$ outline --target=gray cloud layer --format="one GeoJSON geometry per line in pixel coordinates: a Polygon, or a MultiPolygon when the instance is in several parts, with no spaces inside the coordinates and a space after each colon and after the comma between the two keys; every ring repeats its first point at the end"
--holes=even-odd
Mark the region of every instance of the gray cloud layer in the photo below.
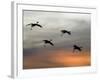
{"type": "Polygon", "coordinates": [[[23,15],[24,20],[23,24],[24,34],[23,33],[24,38],[23,41],[24,45],[24,49],[44,49],[43,45],[44,45],[43,41],[41,40],[48,39],[52,39],[54,44],[56,45],[53,47],[49,45],[47,45],[46,49],[57,49],[62,48],[69,49],[71,48],[73,44],[77,44],[84,47],[85,50],[89,50],[90,48],[90,39],[91,33],[90,35],[90,30],[91,24],[90,26],[91,20],[90,22],[91,18],[91,15],[89,14],[70,13],[62,13],[50,12],[34,11],[24,11],[24,17],[23,15]],[[25,26],[26,24],[33,23],[37,22],[38,20],[40,25],[41,24],[43,27],[44,28],[34,27],[33,30],[30,30],[30,26],[25,26]],[[60,30],[61,30],[64,29],[68,30],[72,32],[72,35],[71,36],[66,34],[63,36],[61,36],[61,34],[60,30]]]}

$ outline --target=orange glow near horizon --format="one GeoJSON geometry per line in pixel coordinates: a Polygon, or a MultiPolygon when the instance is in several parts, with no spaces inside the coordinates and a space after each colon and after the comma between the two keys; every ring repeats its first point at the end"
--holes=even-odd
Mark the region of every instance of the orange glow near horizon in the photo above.
{"type": "Polygon", "coordinates": [[[36,54],[38,55],[25,56],[23,60],[23,68],[26,69],[42,68],[46,68],[55,67],[53,68],[58,67],[67,67],[82,66],[87,66],[91,65],[91,61],[90,52],[84,52],[86,51],[82,52],[74,53],[70,51],[58,50],[60,51],[52,51],[48,53],[49,52],[42,54],[44,55],[36,54]]]}

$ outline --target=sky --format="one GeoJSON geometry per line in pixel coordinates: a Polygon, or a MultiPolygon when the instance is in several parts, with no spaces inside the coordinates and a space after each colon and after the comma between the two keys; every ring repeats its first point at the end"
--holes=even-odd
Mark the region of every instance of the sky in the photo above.
{"type": "Polygon", "coordinates": [[[62,13],[58,12],[60,13],[55,12],[33,11],[24,11],[24,32],[23,34],[24,38],[23,43],[24,49],[33,49],[38,48],[38,49],[42,48],[44,44],[42,40],[46,39],[48,40],[52,39],[54,41],[52,41],[55,45],[55,47],[52,47],[48,45],[48,49],[53,48],[53,49],[60,48],[65,48],[70,49],[73,44],[76,44],[80,46],[84,47],[84,50],[89,50],[90,48],[90,25],[91,27],[90,22],[91,24],[90,19],[90,14],[70,13],[62,13]],[[33,30],[30,30],[30,26],[26,27],[25,25],[29,24],[30,23],[36,23],[38,20],[40,25],[41,24],[43,27],[42,29],[38,27],[34,27],[33,30]],[[63,36],[61,36],[61,34],[60,30],[64,30],[63,29],[71,31],[72,35],[70,36],[66,34],[63,36]]]}
{"type": "Polygon", "coordinates": [[[61,50],[68,52],[68,51],[72,51],[73,47],[74,43],[75,44],[82,47],[82,50],[85,52],[90,52],[91,34],[91,14],[83,13],[75,13],[59,12],[54,12],[38,11],[24,10],[23,13],[23,52],[24,56],[29,56],[33,55],[33,56],[37,54],[42,55],[47,52],[47,54],[51,54],[50,51],[56,51],[61,50]],[[39,24],[43,26],[43,28],[37,27],[33,27],[32,31],[31,29],[30,31],[31,27],[30,26],[26,26],[27,24],[32,23],[36,23],[38,20],[39,24]],[[54,46],[52,46],[48,44],[44,44],[43,40],[47,40],[45,39],[49,40],[52,39],[52,41],[54,44],[54,46]],[[71,31],[71,35],[65,34],[62,36],[61,37],[61,33],[62,35],[61,30],[63,30],[64,29],[70,31],[71,31]],[[45,48],[44,45],[46,46],[45,48]]]}

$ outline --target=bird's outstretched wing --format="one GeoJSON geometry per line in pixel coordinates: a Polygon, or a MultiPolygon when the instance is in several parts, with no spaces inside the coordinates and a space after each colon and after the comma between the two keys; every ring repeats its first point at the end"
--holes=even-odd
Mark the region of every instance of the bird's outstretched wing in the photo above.
{"type": "Polygon", "coordinates": [[[71,32],[69,31],[66,32],[70,35],[71,35],[71,32]]]}
{"type": "Polygon", "coordinates": [[[41,25],[37,24],[38,27],[43,28],[41,25]]]}
{"type": "Polygon", "coordinates": [[[48,43],[53,46],[55,45],[51,42],[48,43]]]}

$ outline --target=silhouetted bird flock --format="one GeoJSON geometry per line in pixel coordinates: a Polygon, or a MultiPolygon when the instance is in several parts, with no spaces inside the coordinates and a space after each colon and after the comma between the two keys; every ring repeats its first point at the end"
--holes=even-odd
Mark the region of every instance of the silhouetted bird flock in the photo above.
{"type": "MultiPolygon", "coordinates": [[[[43,28],[43,26],[38,23],[40,22],[35,22],[37,23],[30,23],[25,26],[31,26],[31,31],[33,28],[34,27],[38,27],[43,28]]],[[[81,47],[77,45],[73,45],[73,52],[77,50],[78,51],[82,51],[82,47],[81,47]]],[[[44,40],[42,41],[46,44],[51,44],[49,45],[54,46],[54,42],[53,44],[52,40],[44,40]]],[[[71,31],[65,30],[61,30],[62,36],[65,34],[71,35],[71,31]]]]}

